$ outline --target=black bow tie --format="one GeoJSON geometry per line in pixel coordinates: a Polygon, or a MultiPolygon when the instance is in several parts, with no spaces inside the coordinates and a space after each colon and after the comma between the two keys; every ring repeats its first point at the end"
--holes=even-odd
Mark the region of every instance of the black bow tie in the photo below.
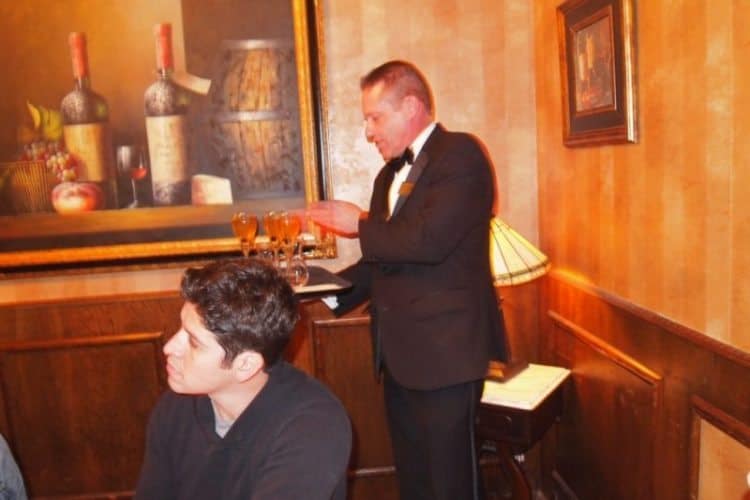
{"type": "Polygon", "coordinates": [[[391,160],[388,165],[393,169],[394,173],[399,171],[406,163],[413,164],[414,156],[411,148],[407,148],[402,154],[402,155],[391,160]]]}

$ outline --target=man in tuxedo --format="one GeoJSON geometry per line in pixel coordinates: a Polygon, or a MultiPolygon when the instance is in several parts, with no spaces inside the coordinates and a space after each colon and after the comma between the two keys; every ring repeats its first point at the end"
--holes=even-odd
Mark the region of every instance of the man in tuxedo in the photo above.
{"type": "Polygon", "coordinates": [[[413,64],[402,61],[390,61],[373,70],[360,80],[366,136],[386,162],[375,179],[368,214],[351,204],[333,202],[331,212],[313,211],[313,217],[340,235],[359,236],[362,258],[339,274],[353,283],[352,290],[337,297],[336,315],[344,314],[369,299],[376,371],[382,371],[386,408],[402,500],[456,500],[477,498],[478,478],[473,442],[473,421],[490,359],[505,359],[504,334],[489,267],[489,224],[492,214],[494,184],[491,164],[480,141],[468,134],[448,131],[435,120],[432,94],[426,79],[413,64]]]}

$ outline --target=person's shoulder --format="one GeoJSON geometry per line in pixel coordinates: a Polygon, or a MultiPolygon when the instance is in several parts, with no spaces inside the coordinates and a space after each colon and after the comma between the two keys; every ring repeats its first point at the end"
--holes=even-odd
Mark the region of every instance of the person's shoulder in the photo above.
{"type": "Polygon", "coordinates": [[[331,390],[320,381],[303,372],[287,362],[280,362],[279,366],[275,368],[284,379],[287,386],[287,390],[291,393],[296,404],[310,408],[314,407],[321,411],[329,412],[333,415],[347,416],[345,410],[339,399],[335,396],[331,390]]]}
{"type": "Polygon", "coordinates": [[[276,407],[277,424],[279,432],[288,438],[301,439],[321,449],[348,457],[352,438],[351,421],[342,403],[331,390],[318,380],[290,365],[285,363],[284,370],[287,380],[287,391],[284,405],[276,407]]]}
{"type": "Polygon", "coordinates": [[[468,153],[475,152],[483,154],[486,152],[486,148],[480,138],[474,134],[462,131],[454,131],[446,129],[442,124],[438,124],[433,132],[435,141],[436,148],[445,152],[457,151],[455,150],[463,151],[468,153]]]}

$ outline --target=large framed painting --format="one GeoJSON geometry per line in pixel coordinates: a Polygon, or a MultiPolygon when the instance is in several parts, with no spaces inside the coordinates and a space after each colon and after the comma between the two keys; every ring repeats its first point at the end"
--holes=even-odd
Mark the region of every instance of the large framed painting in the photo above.
{"type": "MultiPolygon", "coordinates": [[[[243,210],[261,217],[266,211],[303,211],[307,203],[327,197],[326,152],[320,124],[326,109],[318,40],[320,13],[317,0],[96,0],[69,0],[52,9],[47,0],[4,3],[0,10],[0,42],[15,50],[0,53],[0,65],[7,69],[0,83],[0,275],[62,269],[172,262],[239,252],[239,241],[232,235],[232,214],[243,210]]],[[[306,229],[317,243],[330,239],[311,224],[306,229]]]]}
{"type": "Polygon", "coordinates": [[[636,62],[634,0],[568,0],[558,7],[558,27],[563,108],[563,138],[565,146],[585,146],[601,144],[632,143],[637,141],[636,62]]]}

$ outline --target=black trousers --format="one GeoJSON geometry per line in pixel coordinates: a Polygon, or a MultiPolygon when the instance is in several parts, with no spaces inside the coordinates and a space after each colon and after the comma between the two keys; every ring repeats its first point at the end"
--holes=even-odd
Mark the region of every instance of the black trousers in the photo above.
{"type": "Polygon", "coordinates": [[[384,389],[385,403],[396,468],[401,500],[477,500],[482,498],[473,431],[474,419],[482,393],[483,380],[473,381],[434,390],[416,390],[403,387],[392,378],[386,368],[384,372],[384,389]]]}

